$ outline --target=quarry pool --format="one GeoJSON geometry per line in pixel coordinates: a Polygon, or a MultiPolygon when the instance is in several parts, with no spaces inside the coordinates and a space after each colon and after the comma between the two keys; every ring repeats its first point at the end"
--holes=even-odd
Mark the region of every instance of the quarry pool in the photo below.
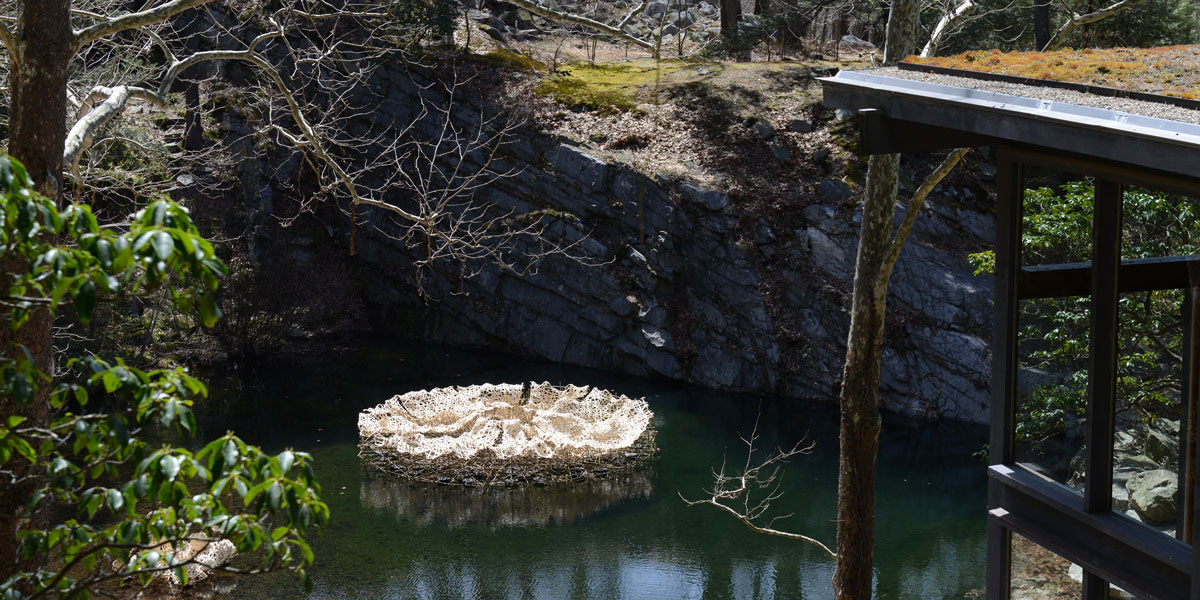
{"type": "MultiPolygon", "coordinates": [[[[833,546],[836,481],[837,421],[835,408],[756,396],[725,394],[675,384],[422,345],[375,344],[296,360],[230,368],[209,376],[211,398],[201,412],[202,438],[232,430],[271,451],[292,447],[312,452],[333,518],[327,530],[314,540],[313,599],[682,598],[831,598],[832,561],[818,548],[754,533],[711,507],[686,507],[678,494],[698,498],[711,482],[711,468],[745,461],[745,446],[738,437],[751,433],[757,418],[760,447],[790,446],[802,438],[815,443],[812,453],[789,462],[774,514],[794,514],[775,527],[802,532],[833,546]],[[626,395],[645,397],[656,414],[660,454],[647,468],[573,485],[511,490],[415,485],[373,473],[359,465],[356,424],[358,412],[396,394],[428,387],[525,380],[597,385],[626,395]]],[[[877,487],[876,598],[964,598],[983,587],[986,485],[983,463],[972,455],[983,447],[987,432],[981,427],[888,420],[882,435],[877,487]]],[[[306,598],[297,577],[281,573],[223,582],[228,597],[248,599],[306,598]]]]}

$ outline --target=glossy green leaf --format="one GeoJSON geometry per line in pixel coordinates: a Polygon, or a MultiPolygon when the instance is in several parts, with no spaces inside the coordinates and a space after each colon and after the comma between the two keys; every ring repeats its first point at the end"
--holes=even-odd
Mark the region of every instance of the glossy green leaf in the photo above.
{"type": "Polygon", "coordinates": [[[159,260],[164,261],[169,260],[174,251],[174,241],[169,233],[162,231],[158,231],[153,233],[151,240],[152,247],[159,260]]]}
{"type": "Polygon", "coordinates": [[[14,451],[30,463],[36,463],[37,461],[36,453],[33,447],[24,439],[19,437],[14,436],[9,439],[14,451]]]}
{"type": "Polygon", "coordinates": [[[74,303],[77,315],[82,323],[87,324],[90,320],[96,304],[97,298],[97,290],[95,284],[89,280],[84,282],[74,294],[74,303]]]}
{"type": "Polygon", "coordinates": [[[179,472],[181,465],[181,461],[179,457],[169,455],[165,455],[160,460],[160,464],[163,475],[168,481],[173,481],[179,472]]]}
{"type": "Polygon", "coordinates": [[[275,480],[270,486],[267,493],[268,495],[268,504],[272,510],[278,510],[281,505],[283,493],[283,489],[279,482],[275,480]]]}
{"type": "Polygon", "coordinates": [[[222,316],[222,312],[210,296],[204,295],[196,299],[195,305],[199,312],[203,325],[210,328],[216,325],[222,316]]]}
{"type": "Polygon", "coordinates": [[[28,404],[33,401],[34,393],[34,388],[28,376],[24,373],[17,372],[12,374],[9,384],[12,398],[20,404],[28,404]]]}
{"type": "Polygon", "coordinates": [[[294,455],[290,450],[286,450],[277,455],[277,460],[281,474],[286,475],[290,469],[295,459],[294,455]]]}
{"type": "Polygon", "coordinates": [[[119,511],[124,505],[125,500],[124,497],[120,491],[115,489],[107,489],[105,500],[108,507],[115,513],[119,511]]]}
{"type": "Polygon", "coordinates": [[[236,444],[233,440],[228,440],[223,447],[223,458],[227,467],[229,467],[236,464],[238,460],[239,454],[238,448],[236,444]]]}
{"type": "Polygon", "coordinates": [[[89,497],[86,503],[86,511],[89,518],[93,517],[100,507],[103,499],[101,494],[96,493],[89,497]]]}

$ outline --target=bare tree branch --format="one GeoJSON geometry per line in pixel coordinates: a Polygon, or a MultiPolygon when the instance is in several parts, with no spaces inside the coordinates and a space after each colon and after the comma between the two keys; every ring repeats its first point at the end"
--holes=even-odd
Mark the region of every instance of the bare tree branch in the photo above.
{"type": "Polygon", "coordinates": [[[904,219],[894,235],[882,264],[879,279],[883,285],[877,285],[877,294],[886,292],[887,281],[915,221],[916,217],[929,194],[960,161],[971,148],[959,148],[951,151],[939,166],[925,179],[909,201],[904,219]]]}
{"type": "Polygon", "coordinates": [[[1071,18],[1063,24],[1061,28],[1053,35],[1045,47],[1039,50],[1056,50],[1063,46],[1070,35],[1080,26],[1096,22],[1124,11],[1146,0],[1121,0],[1102,9],[1081,15],[1077,13],[1071,13],[1071,18]]]}
{"type": "Polygon", "coordinates": [[[778,480],[781,474],[779,465],[795,455],[809,453],[814,444],[803,445],[804,439],[787,451],[778,448],[760,463],[753,463],[755,450],[754,443],[758,439],[757,422],[749,438],[741,438],[747,446],[746,460],[739,474],[727,475],[724,460],[719,471],[713,471],[714,480],[713,487],[705,492],[710,497],[698,500],[690,500],[679,493],[680,497],[688,506],[707,505],[715,507],[734,517],[755,532],[806,542],[818,547],[836,561],[837,555],[830,548],[815,538],[774,528],[775,521],[792,515],[785,515],[772,518],[765,526],[758,523],[770,509],[772,502],[782,497],[783,493],[779,486],[778,480]],[[759,499],[752,499],[753,489],[767,490],[765,496],[759,499]],[[740,500],[741,507],[734,507],[729,503],[740,500]]]}
{"type": "Polygon", "coordinates": [[[645,10],[651,0],[643,0],[640,4],[630,11],[619,23],[616,27],[623,31],[626,26],[635,18],[645,10]]]}
{"type": "Polygon", "coordinates": [[[74,32],[75,42],[77,48],[118,32],[160,23],[173,16],[189,9],[208,3],[214,0],[171,0],[162,4],[139,11],[104,20],[74,32]]]}
{"type": "MultiPolygon", "coordinates": [[[[92,45],[86,95],[77,91],[81,116],[71,129],[63,158],[79,189],[101,182],[109,189],[138,196],[158,184],[166,192],[175,182],[140,182],[138,190],[103,166],[106,158],[95,147],[105,127],[126,109],[130,100],[144,100],[165,107],[168,94],[192,67],[212,61],[235,61],[252,65],[259,89],[244,94],[250,119],[263,119],[231,144],[265,143],[269,133],[277,146],[294,149],[317,178],[318,189],[300,194],[296,214],[279,216],[285,226],[325,198],[340,197],[354,222],[349,249],[353,255],[360,214],[370,215],[373,227],[417,253],[413,264],[419,290],[424,270],[440,260],[458,265],[465,279],[489,263],[514,273],[533,273],[544,257],[558,253],[585,264],[600,264],[604,257],[588,257],[576,252],[588,234],[577,221],[545,211],[496,207],[475,194],[493,181],[516,174],[498,158],[501,148],[514,138],[515,122],[495,117],[455,124],[463,104],[453,97],[459,82],[447,85],[445,103],[419,91],[420,114],[410,122],[350,133],[346,122],[375,121],[378,107],[363,99],[375,68],[395,58],[394,48],[371,42],[385,14],[370,2],[352,9],[315,2],[300,10],[289,4],[257,22],[268,24],[266,30],[215,21],[209,24],[216,49],[181,53],[187,32],[174,30],[172,24],[155,22],[202,4],[207,0],[157,0],[157,6],[109,20],[93,7],[75,13],[98,24],[79,30],[78,41],[95,40],[117,31],[136,30],[146,38],[115,42],[117,46],[92,45]],[[132,58],[157,47],[159,66],[132,58]],[[154,87],[110,84],[121,81],[154,81],[154,87]],[[122,61],[105,60],[117,48],[122,61]],[[327,14],[309,12],[320,6],[330,9],[327,14]],[[122,65],[141,65],[136,72],[122,65]]],[[[213,148],[203,149],[204,159],[189,149],[186,160],[211,167],[225,160],[213,148]]],[[[107,152],[126,147],[153,151],[133,137],[117,134],[106,139],[125,141],[107,152]]],[[[187,185],[219,186],[217,179],[200,176],[187,185]]],[[[282,179],[276,183],[287,188],[294,184],[282,179]]]]}
{"type": "Polygon", "coordinates": [[[240,60],[250,62],[260,67],[264,65],[274,70],[266,60],[255,52],[256,47],[265,40],[285,35],[281,27],[276,30],[260,34],[243,50],[221,50],[197,52],[180,60],[174,59],[174,55],[168,52],[168,55],[173,61],[164,75],[159,85],[158,94],[165,96],[183,71],[201,62],[217,60],[240,60]]]}
{"type": "Polygon", "coordinates": [[[83,109],[88,111],[71,129],[66,139],[64,150],[64,164],[68,165],[75,180],[79,181],[78,164],[81,153],[89,147],[97,130],[105,125],[122,112],[129,100],[136,99],[150,102],[160,107],[166,107],[167,100],[157,92],[136,86],[120,85],[112,88],[97,86],[82,103],[83,109]]]}
{"type": "Polygon", "coordinates": [[[0,23],[0,43],[2,43],[11,56],[17,56],[17,48],[18,48],[14,34],[8,29],[7,25],[0,23]]]}
{"type": "Polygon", "coordinates": [[[951,27],[957,22],[960,21],[973,11],[977,5],[971,0],[963,0],[952,10],[945,12],[932,31],[929,39],[919,54],[920,57],[929,57],[935,53],[943,38],[951,27]]]}
{"type": "MultiPolygon", "coordinates": [[[[503,0],[509,3],[520,7],[532,13],[557,22],[584,26],[626,41],[657,55],[657,50],[654,44],[636,37],[621,29],[593,19],[549,8],[528,0],[503,0]]],[[[632,16],[636,16],[636,12],[625,19],[620,26],[624,26],[632,16]]]]}

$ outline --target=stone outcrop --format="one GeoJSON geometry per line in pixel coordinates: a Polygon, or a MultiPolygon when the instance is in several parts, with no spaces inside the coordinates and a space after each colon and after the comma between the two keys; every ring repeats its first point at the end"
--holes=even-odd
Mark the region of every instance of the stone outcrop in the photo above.
{"type": "Polygon", "coordinates": [[[1144,521],[1152,523],[1166,523],[1174,521],[1177,517],[1178,477],[1176,472],[1164,469],[1141,472],[1129,478],[1126,486],[1129,493],[1130,505],[1144,521]]]}
{"type": "MultiPolygon", "coordinates": [[[[1155,418],[1146,423],[1136,419],[1114,433],[1112,495],[1113,509],[1174,536],[1178,516],[1177,507],[1180,479],[1177,469],[1179,465],[1179,421],[1162,418],[1155,418]]],[[[1066,482],[1073,490],[1083,493],[1085,477],[1086,446],[1081,446],[1070,461],[1070,473],[1066,482]]]]}
{"type": "MultiPolygon", "coordinates": [[[[848,323],[846,310],[853,274],[859,215],[852,187],[839,180],[814,182],[812,197],[786,199],[798,212],[782,223],[752,213],[735,197],[687,182],[666,180],[605,159],[598,150],[526,128],[503,151],[501,168],[515,167],[517,175],[497,180],[478,193],[502,212],[526,213],[537,209],[555,215],[547,234],[561,242],[576,242],[576,259],[549,257],[533,275],[520,276],[485,265],[475,276],[463,278],[456,267],[428,272],[421,283],[433,300],[425,303],[414,291],[411,261],[403,244],[391,239],[403,232],[380,211],[359,212],[371,225],[358,230],[357,257],[365,299],[381,329],[445,343],[506,348],[549,360],[640,375],[656,375],[722,389],[755,391],[829,400],[836,397],[848,323]]],[[[991,242],[991,217],[965,209],[959,198],[940,193],[921,216],[893,274],[882,382],[884,406],[905,414],[983,422],[987,418],[991,279],[974,276],[962,249],[991,242]]],[[[383,71],[373,92],[383,99],[363,128],[401,127],[415,118],[415,94],[426,93],[398,68],[383,71]]],[[[455,118],[468,122],[478,120],[481,108],[462,103],[455,118]]]]}

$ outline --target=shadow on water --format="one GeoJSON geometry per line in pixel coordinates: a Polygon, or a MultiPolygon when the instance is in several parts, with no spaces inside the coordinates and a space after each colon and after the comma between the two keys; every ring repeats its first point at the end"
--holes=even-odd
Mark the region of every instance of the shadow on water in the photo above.
{"type": "MultiPolygon", "coordinates": [[[[334,519],[322,536],[315,540],[314,599],[367,598],[831,598],[832,563],[820,550],[795,542],[757,535],[710,507],[685,507],[678,494],[699,498],[724,458],[734,465],[746,459],[742,440],[758,424],[759,448],[789,447],[803,438],[816,443],[811,454],[793,459],[783,479],[784,497],[776,502],[777,514],[793,514],[775,526],[806,533],[833,545],[836,485],[837,417],[834,406],[714,392],[665,382],[424,345],[390,343],[292,361],[239,367],[210,375],[210,403],[201,409],[201,439],[233,429],[248,441],[276,450],[289,447],[311,451],[334,519]],[[647,399],[654,411],[660,454],[651,466],[579,485],[499,489],[412,485],[363,468],[357,455],[357,412],[399,393],[447,385],[516,382],[526,380],[595,385],[647,399]]],[[[970,455],[980,449],[987,433],[980,427],[888,421],[883,432],[877,486],[876,594],[878,598],[956,598],[983,586],[985,467],[970,455]]],[[[230,598],[304,598],[299,581],[286,573],[237,581],[230,598]]]]}

